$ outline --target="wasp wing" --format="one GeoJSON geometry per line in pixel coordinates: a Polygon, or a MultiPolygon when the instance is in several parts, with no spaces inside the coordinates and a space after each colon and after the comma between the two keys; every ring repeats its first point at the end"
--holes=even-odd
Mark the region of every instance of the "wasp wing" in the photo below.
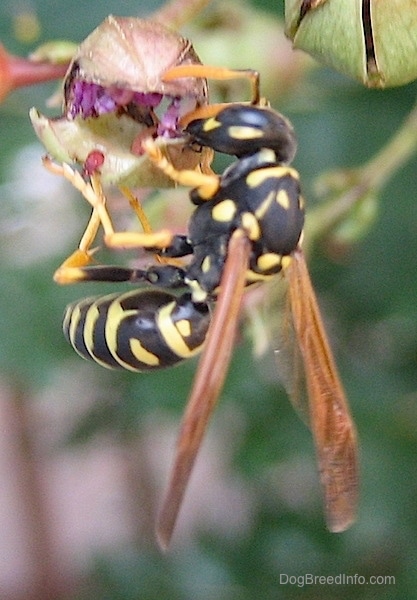
{"type": "Polygon", "coordinates": [[[358,467],[356,433],[355,428],[323,324],[314,290],[309,275],[304,255],[300,248],[293,253],[293,259],[285,271],[289,286],[289,295],[294,327],[304,366],[309,404],[309,420],[315,442],[321,482],[323,487],[327,525],[330,530],[336,532],[344,531],[351,525],[355,518],[358,495],[358,467]]]}
{"type": "Polygon", "coordinates": [[[174,462],[168,487],[158,518],[156,532],[160,546],[164,549],[168,547],[194,463],[209,419],[223,386],[234,345],[240,310],[240,306],[245,286],[250,250],[250,242],[242,230],[237,229],[230,239],[224,270],[220,282],[220,290],[196,376],[181,425],[174,462]]]}

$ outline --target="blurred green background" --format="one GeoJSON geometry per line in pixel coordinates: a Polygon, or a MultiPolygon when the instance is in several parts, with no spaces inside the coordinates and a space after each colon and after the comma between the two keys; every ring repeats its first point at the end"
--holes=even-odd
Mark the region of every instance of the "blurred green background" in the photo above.
{"type": "MultiPolygon", "coordinates": [[[[152,524],[166,476],[177,427],[196,366],[193,362],[166,372],[145,375],[112,373],[81,361],[66,344],[61,333],[61,317],[67,301],[116,289],[110,285],[59,287],[52,282],[53,271],[76,245],[89,210],[66,185],[41,171],[42,148],[36,140],[27,115],[31,105],[45,110],[45,100],[56,87],[52,85],[17,91],[0,106],[0,278],[0,390],[3,406],[16,405],[23,433],[4,409],[2,431],[20,433],[36,458],[20,452],[39,480],[14,472],[23,487],[32,538],[21,543],[46,560],[25,573],[26,589],[3,587],[2,599],[52,598],[105,600],[301,598],[417,598],[417,451],[417,245],[417,157],[402,166],[379,195],[376,218],[365,233],[344,254],[325,244],[315,244],[309,257],[310,271],[318,294],[359,433],[361,454],[361,499],[357,523],[346,533],[335,535],[325,530],[311,437],[290,404],[276,373],[271,352],[258,360],[253,357],[250,340],[239,343],[213,423],[169,553],[160,555],[153,538],[152,524]],[[59,524],[62,517],[71,533],[71,515],[61,515],[52,488],[66,457],[71,456],[74,472],[84,473],[84,462],[92,448],[105,463],[110,449],[117,458],[113,487],[122,486],[128,526],[105,536],[93,533],[66,541],[59,524]],[[395,585],[319,585],[285,584],[285,576],[307,575],[395,576],[395,585]]],[[[299,170],[310,210],[318,203],[314,185],[318,176],[332,169],[360,167],[376,154],[396,131],[416,101],[416,83],[396,89],[373,92],[329,70],[291,63],[277,34],[275,57],[261,45],[263,27],[274,28],[283,11],[283,2],[253,2],[245,35],[215,31],[215,18],[191,36],[203,62],[261,69],[272,105],[292,119],[300,145],[294,166],[299,170]],[[274,60],[283,64],[283,73],[277,71],[274,60]]],[[[17,39],[14,27],[21,5],[4,0],[0,8],[0,38],[9,51],[25,56],[38,43],[57,37],[80,41],[109,13],[146,16],[158,2],[101,1],[93,4],[72,0],[34,1],[23,7],[34,11],[41,25],[40,37],[27,44],[17,39]]],[[[103,500],[109,522],[120,519],[120,505],[113,498],[103,500]]],[[[93,497],[78,509],[88,511],[85,529],[96,510],[93,497]]],[[[77,505],[77,487],[62,487],[61,495],[74,494],[77,505]]],[[[5,570],[18,570],[5,550],[5,570]]],[[[109,493],[97,486],[97,497],[109,493]]]]}

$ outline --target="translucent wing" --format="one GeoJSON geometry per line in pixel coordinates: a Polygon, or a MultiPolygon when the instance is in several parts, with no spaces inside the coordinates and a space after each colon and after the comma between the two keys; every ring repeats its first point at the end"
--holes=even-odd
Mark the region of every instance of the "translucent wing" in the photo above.
{"type": "Polygon", "coordinates": [[[242,230],[236,230],[230,239],[226,261],[220,284],[220,291],[202,355],[199,364],[197,373],[184,415],[177,444],[177,448],[168,488],[158,518],[156,531],[158,540],[163,550],[168,547],[191,473],[207,424],[223,385],[232,353],[239,316],[241,302],[245,286],[246,274],[250,250],[250,242],[242,230]]]}
{"type": "Polygon", "coordinates": [[[322,321],[314,290],[312,286],[304,256],[300,248],[293,253],[293,259],[285,272],[289,285],[289,295],[295,333],[304,365],[309,405],[309,420],[315,443],[321,481],[323,487],[326,517],[328,527],[331,531],[338,532],[345,530],[351,525],[355,518],[358,495],[358,474],[356,434],[355,429],[322,321]]]}

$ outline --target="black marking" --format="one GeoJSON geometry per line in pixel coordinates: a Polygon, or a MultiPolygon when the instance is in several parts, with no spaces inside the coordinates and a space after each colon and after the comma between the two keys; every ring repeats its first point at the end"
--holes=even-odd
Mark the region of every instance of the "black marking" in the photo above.
{"type": "Polygon", "coordinates": [[[372,25],[370,0],[362,0],[362,24],[364,35],[366,59],[366,68],[368,77],[371,79],[378,74],[378,68],[376,56],[373,32],[372,25]]]}
{"type": "Polygon", "coordinates": [[[78,353],[107,367],[142,371],[172,366],[196,353],[204,342],[210,321],[210,304],[216,300],[223,272],[230,240],[237,229],[250,239],[251,247],[245,285],[267,279],[280,271],[298,245],[304,226],[304,206],[301,198],[298,173],[286,165],[296,151],[293,129],[283,116],[271,109],[235,104],[222,109],[216,116],[216,127],[202,119],[191,122],[187,129],[193,141],[239,157],[218,179],[218,184],[207,199],[207,186],[203,184],[191,191],[190,196],[196,207],[189,221],[188,234],[173,236],[168,248],[146,250],[170,257],[190,256],[189,262],[182,267],[170,265],[154,265],[145,270],[114,267],[86,267],[80,269],[84,280],[100,280],[142,282],[168,289],[186,287],[189,291],[178,297],[169,292],[150,288],[83,301],[68,307],[64,321],[65,334],[78,353]]]}
{"type": "Polygon", "coordinates": [[[178,298],[168,292],[150,289],[151,290],[138,290],[124,294],[112,294],[104,297],[88,299],[67,306],[64,322],[64,332],[68,340],[77,352],[86,359],[94,360],[109,368],[134,370],[141,371],[170,366],[178,363],[188,356],[179,356],[167,342],[158,325],[158,312],[169,304],[175,303],[171,316],[172,322],[187,320],[190,324],[190,336],[183,342],[188,346],[190,356],[203,344],[210,320],[208,305],[197,305],[192,302],[190,294],[184,294],[178,298]],[[132,350],[131,340],[138,340],[146,352],[157,358],[157,362],[148,362],[145,357],[142,361],[138,354],[132,350]],[[90,310],[98,310],[98,316],[91,330],[86,321],[90,310]],[[86,343],[86,337],[91,337],[92,341],[91,349],[86,343]],[[114,332],[109,335],[109,329],[114,332]],[[71,336],[71,330],[75,335],[71,336]]]}

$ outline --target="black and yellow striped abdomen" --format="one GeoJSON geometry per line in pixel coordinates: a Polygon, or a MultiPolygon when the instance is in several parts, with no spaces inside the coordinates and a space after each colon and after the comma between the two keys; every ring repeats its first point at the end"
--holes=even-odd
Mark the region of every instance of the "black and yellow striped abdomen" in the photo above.
{"type": "Polygon", "coordinates": [[[167,292],[158,290],[136,290],[121,294],[114,294],[79,301],[68,306],[65,313],[63,328],[65,336],[77,352],[83,357],[109,368],[127,369],[133,371],[144,371],[172,366],[198,353],[201,349],[205,339],[210,320],[210,313],[207,305],[192,302],[190,293],[186,293],[179,297],[167,292]]]}

